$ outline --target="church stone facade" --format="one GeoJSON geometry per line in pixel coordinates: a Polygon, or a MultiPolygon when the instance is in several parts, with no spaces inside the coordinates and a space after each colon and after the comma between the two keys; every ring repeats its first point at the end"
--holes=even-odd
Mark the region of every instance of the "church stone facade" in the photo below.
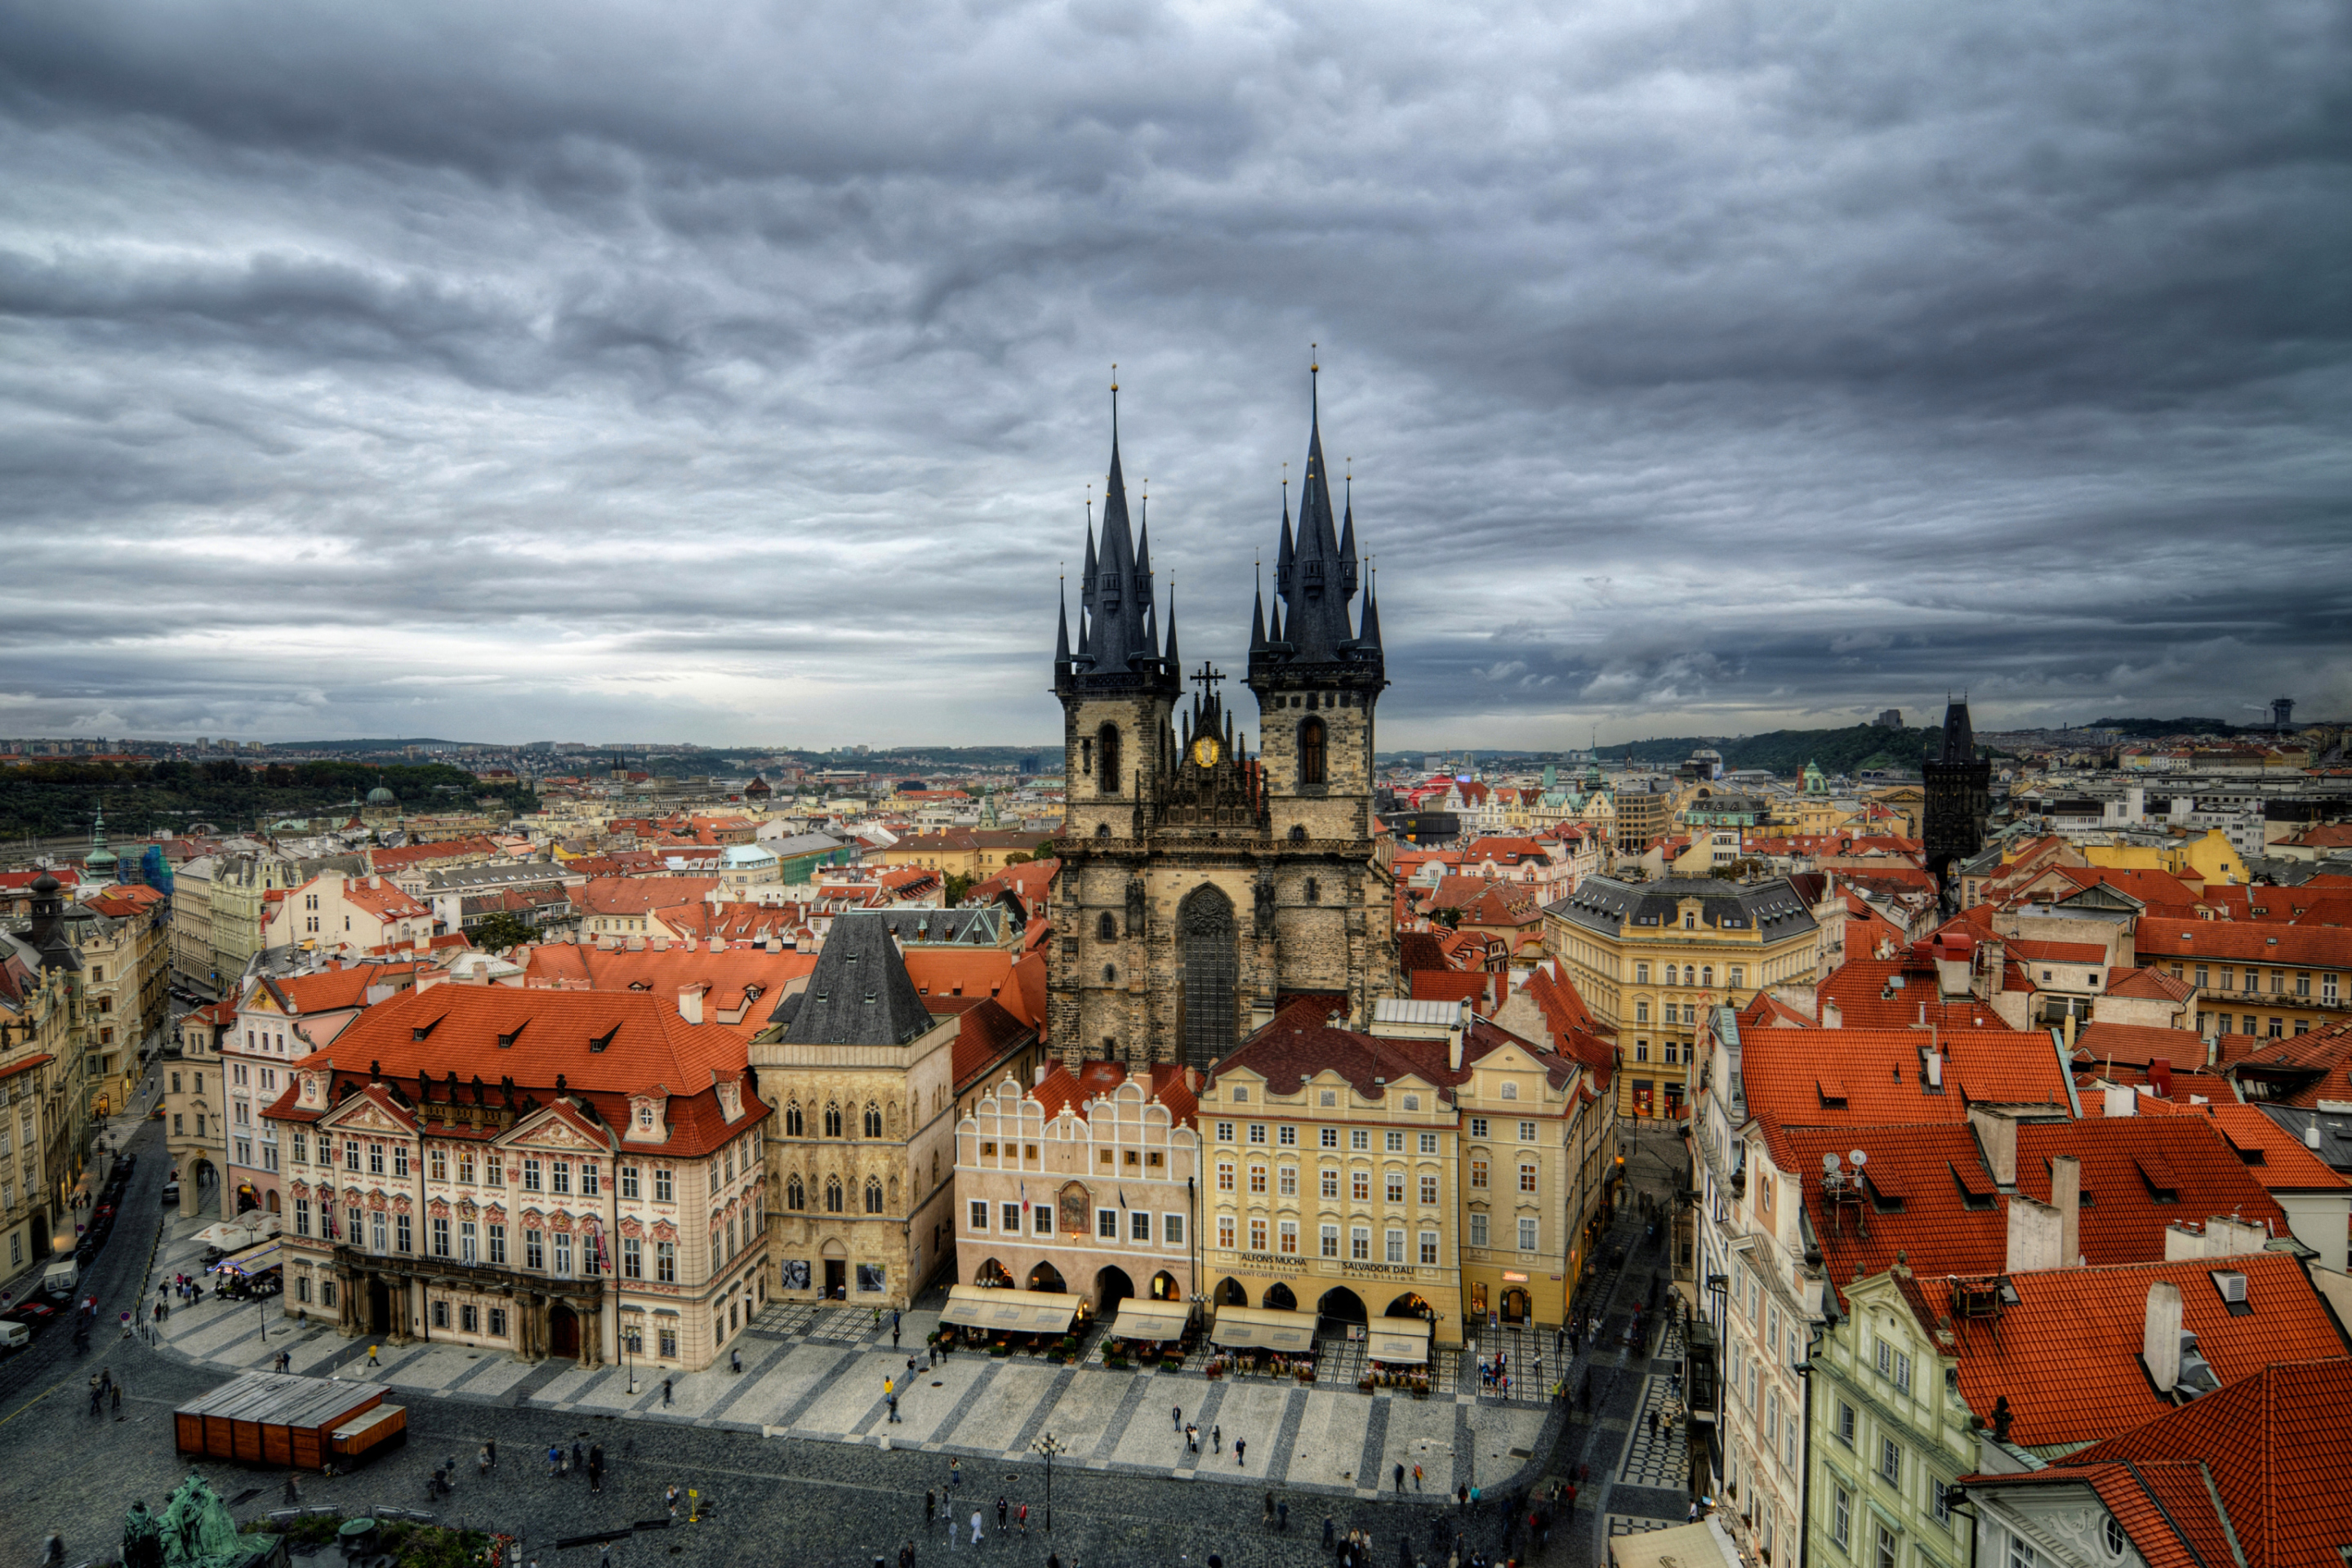
{"type": "Polygon", "coordinates": [[[1966,698],[1948,703],[1937,755],[1923,762],[1925,794],[1924,852],[1927,869],[1950,894],[1957,864],[1978,854],[1982,848],[1990,806],[1990,763],[1978,756],[1966,698]]]}
{"type": "Polygon", "coordinates": [[[1224,678],[1209,664],[1184,674],[1171,601],[1163,635],[1159,623],[1148,529],[1130,530],[1115,421],[1102,527],[1089,525],[1075,648],[1065,613],[1055,657],[1055,690],[1065,710],[1066,798],[1049,997],[1051,1041],[1063,1059],[1210,1065],[1292,999],[1313,996],[1360,1026],[1396,982],[1389,841],[1373,834],[1374,712],[1387,678],[1371,585],[1360,582],[1351,505],[1336,515],[1315,421],[1296,530],[1286,501],[1276,552],[1274,607],[1254,605],[1246,687],[1258,703],[1259,748],[1254,754],[1218,689],[1224,678]]]}

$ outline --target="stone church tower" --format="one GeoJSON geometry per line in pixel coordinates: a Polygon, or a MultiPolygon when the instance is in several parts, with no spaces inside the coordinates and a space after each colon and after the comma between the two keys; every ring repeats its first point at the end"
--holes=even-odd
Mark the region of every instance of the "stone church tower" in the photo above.
{"type": "Polygon", "coordinates": [[[1978,757],[1967,700],[1949,701],[1936,756],[1923,761],[1925,792],[1924,850],[1927,868],[1949,897],[1957,863],[1977,855],[1982,847],[1990,810],[1991,763],[1978,757]]]}
{"type": "Polygon", "coordinates": [[[1172,599],[1163,639],[1158,626],[1148,530],[1131,531],[1119,457],[1114,401],[1111,462],[1099,535],[1089,521],[1075,651],[1065,611],[1055,656],[1055,692],[1065,709],[1066,795],[1049,994],[1050,1042],[1062,1058],[1212,1064],[1291,999],[1318,996],[1357,1026],[1396,984],[1390,843],[1372,835],[1374,707],[1386,683],[1377,611],[1368,584],[1356,616],[1360,573],[1351,506],[1337,520],[1315,418],[1296,531],[1286,502],[1276,555],[1274,613],[1255,604],[1246,685],[1258,701],[1261,752],[1252,756],[1217,689],[1223,677],[1205,661],[1188,679],[1198,688],[1186,710],[1172,599]]]}

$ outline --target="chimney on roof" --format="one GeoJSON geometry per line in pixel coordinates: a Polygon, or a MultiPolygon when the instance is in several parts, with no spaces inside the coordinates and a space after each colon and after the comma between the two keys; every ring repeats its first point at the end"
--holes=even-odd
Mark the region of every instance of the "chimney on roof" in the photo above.
{"type": "Polygon", "coordinates": [[[2168,1100],[2172,1099],[2171,1066],[2168,1060],[2159,1058],[2151,1061],[2148,1070],[2150,1079],[2157,1097],[2168,1100]]]}
{"type": "Polygon", "coordinates": [[[1834,1000],[1824,998],[1821,1004],[1821,1024],[1823,1028],[1839,1029],[1843,1027],[1842,1009],[1834,1000]]]}
{"type": "Polygon", "coordinates": [[[2183,1321],[2182,1295],[2178,1285],[2167,1279],[2151,1283],[2146,1300],[2142,1362],[2159,1394],[2168,1397],[2179,1382],[2183,1321]]]}
{"type": "Polygon", "coordinates": [[[2066,1054],[2071,1058],[2075,1046],[2076,1031],[2076,1016],[2074,1009],[2070,1004],[2065,1014],[2063,1026],[2063,1044],[2066,1054]]]}
{"type": "Polygon", "coordinates": [[[703,986],[698,984],[679,988],[677,994],[678,1015],[687,1024],[699,1026],[703,1021],[703,986]]]}
{"type": "Polygon", "coordinates": [[[2108,1118],[2130,1117],[2137,1114],[2136,1101],[2138,1097],[2135,1089],[2127,1086],[2108,1085],[2102,1089],[2103,1114],[2108,1118]]]}
{"type": "Polygon", "coordinates": [[[2076,1267],[2081,1262],[2079,1217],[2081,1181],[2079,1159],[2075,1156],[2061,1155],[2053,1159],[2051,1184],[2053,1205],[2062,1215],[2061,1255],[2059,1267],[2076,1267]]]}
{"type": "Polygon", "coordinates": [[[2063,1242],[2065,1217],[2056,1207],[2037,1202],[2021,1194],[2013,1194],[2009,1204],[2005,1271],[2011,1273],[2053,1269],[2063,1266],[2060,1249],[2063,1242]]]}
{"type": "Polygon", "coordinates": [[[2305,1125],[2303,1131],[2303,1141],[2306,1149],[2316,1152],[2321,1146],[2321,1132],[2315,1117],[2313,1121],[2305,1125]]]}

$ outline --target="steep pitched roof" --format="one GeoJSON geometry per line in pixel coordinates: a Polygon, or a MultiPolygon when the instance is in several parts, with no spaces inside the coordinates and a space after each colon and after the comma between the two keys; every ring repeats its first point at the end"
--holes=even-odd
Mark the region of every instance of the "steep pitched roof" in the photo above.
{"type": "Polygon", "coordinates": [[[2202,1069],[2207,1064],[2207,1044],[2203,1037],[2191,1030],[2095,1021],[2081,1027],[2075,1037],[2075,1060],[2082,1065],[2098,1065],[2110,1059],[2139,1067],[2161,1059],[2179,1070],[2202,1069]]]}
{"type": "Polygon", "coordinates": [[[1777,1163],[1786,1170],[1798,1169],[1781,1134],[1789,1127],[1920,1125],[1966,1121],[1969,1104],[2070,1105],[2067,1078],[2047,1034],[1974,1027],[1968,1030],[1845,1029],[1832,1031],[1767,1029],[1743,1035],[1739,1068],[1748,1111],[1762,1123],[1777,1163]],[[1947,1056],[1940,1093],[1923,1080],[1923,1055],[1933,1039],[1947,1056]]]}
{"type": "Polygon", "coordinates": [[[1446,1093],[1468,1079],[1468,1071],[1450,1069],[1445,1043],[1381,1038],[1312,1022],[1318,1004],[1309,1002],[1282,1012],[1213,1069],[1210,1083],[1240,1068],[1263,1077],[1269,1094],[1296,1094],[1307,1079],[1323,1071],[1337,1071],[1360,1096],[1376,1100],[1385,1097],[1386,1088],[1410,1074],[1446,1093]]]}
{"type": "Polygon", "coordinates": [[[2190,1522],[2200,1513],[2218,1526],[2210,1500],[2218,1493],[2228,1528],[2248,1568],[2341,1568],[2343,1550],[2352,1542],[2352,1492],[2342,1482],[2352,1459],[2352,1432],[2343,1416],[2352,1406],[2352,1359],[2332,1356],[2296,1362],[2284,1358],[2149,1422],[2057,1461],[2063,1469],[2152,1473],[2192,1466],[2211,1476],[2211,1489],[2182,1487],[2165,1511],[2185,1530],[2196,1528],[2209,1544],[2200,1554],[2210,1568],[2232,1560],[2211,1551],[2210,1540],[2223,1531],[2190,1522]]]}
{"type": "Polygon", "coordinates": [[[1915,960],[1906,955],[1889,960],[1853,956],[1819,984],[1816,1006],[1837,1005],[1844,1027],[1903,1028],[1927,1020],[1951,1029],[2007,1025],[1988,1006],[1972,995],[1947,1002],[1942,999],[1934,963],[1915,960]]]}
{"type": "Polygon", "coordinates": [[[2161,1116],[2088,1119],[2070,1123],[2023,1123],[2017,1131],[2017,1192],[2042,1203],[2051,1201],[2051,1159],[2069,1154],[2080,1161],[2080,1247],[2083,1258],[2095,1265],[2138,1262],[2164,1257],[2166,1227],[2222,1215],[2270,1226],[2272,1236],[2285,1237],[2290,1229],[2284,1213],[2212,1125],[2199,1118],[2161,1116]]]}
{"type": "Polygon", "coordinates": [[[931,1028],[933,1021],[884,921],[877,914],[851,910],[835,918],[803,994],[782,1037],[787,1044],[902,1045],[931,1028]]]}
{"type": "MultiPolygon", "coordinates": [[[[2172,1402],[2158,1393],[2141,1362],[2148,1289],[2159,1281],[2174,1284],[2182,1295],[2184,1329],[2197,1335],[2197,1349],[2224,1384],[2262,1372],[2275,1363],[2341,1356],[2347,1348],[2340,1330],[2297,1261],[2284,1254],[2266,1252],[2177,1262],[2021,1272],[2006,1277],[2018,1300],[1991,1320],[1953,1314],[1961,1389],[1972,1410],[1989,1414],[2005,1394],[2011,1413],[2011,1441],[2038,1448],[2115,1438],[2173,1409],[2172,1402]],[[2234,1315],[2211,1277],[2222,1271],[2245,1275],[2247,1313],[2234,1315]]],[[[1927,1279],[1917,1280],[1929,1309],[1941,1310],[1927,1279]]]]}

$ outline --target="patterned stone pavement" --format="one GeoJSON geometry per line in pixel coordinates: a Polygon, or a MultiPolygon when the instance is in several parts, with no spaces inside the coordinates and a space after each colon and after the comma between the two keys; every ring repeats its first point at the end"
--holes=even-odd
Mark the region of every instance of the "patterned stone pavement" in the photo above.
{"type": "Polygon", "coordinates": [[[1645,1378],[1641,1409],[1632,1426],[1617,1474],[1620,1480],[1654,1488],[1673,1488],[1686,1485],[1688,1468],[1683,1403],[1671,1390],[1671,1378],[1661,1371],[1645,1378]]]}

